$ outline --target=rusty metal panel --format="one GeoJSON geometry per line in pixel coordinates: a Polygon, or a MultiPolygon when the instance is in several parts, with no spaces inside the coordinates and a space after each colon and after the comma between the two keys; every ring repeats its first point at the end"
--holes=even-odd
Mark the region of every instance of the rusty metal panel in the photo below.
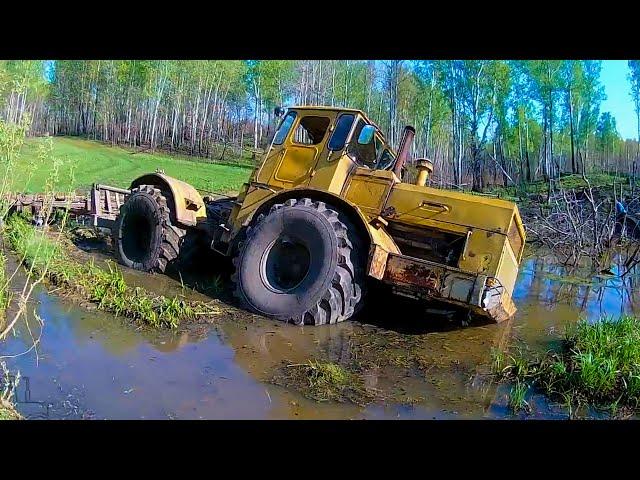
{"type": "Polygon", "coordinates": [[[492,320],[497,323],[511,318],[516,310],[509,291],[495,278],[480,274],[476,275],[465,272],[455,268],[411,257],[389,253],[383,281],[394,286],[398,293],[415,298],[427,299],[432,298],[458,305],[467,306],[476,313],[492,320]]]}
{"type": "Polygon", "coordinates": [[[368,274],[373,277],[381,281],[384,277],[389,252],[382,248],[378,245],[372,244],[370,248],[369,261],[369,265],[368,274]]]}
{"type": "Polygon", "coordinates": [[[398,284],[416,287],[426,292],[429,296],[440,297],[445,282],[446,274],[446,268],[437,264],[422,261],[398,255],[391,254],[388,259],[384,279],[388,283],[398,284]]]}

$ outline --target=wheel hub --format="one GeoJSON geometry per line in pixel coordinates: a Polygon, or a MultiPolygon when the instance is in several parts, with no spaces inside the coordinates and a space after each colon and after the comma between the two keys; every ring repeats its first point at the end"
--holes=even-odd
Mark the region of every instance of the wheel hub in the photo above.
{"type": "Polygon", "coordinates": [[[278,292],[286,292],[294,289],[304,280],[308,273],[311,262],[311,255],[309,249],[301,242],[289,236],[285,235],[280,237],[273,242],[263,255],[261,272],[263,281],[268,288],[278,292]]]}

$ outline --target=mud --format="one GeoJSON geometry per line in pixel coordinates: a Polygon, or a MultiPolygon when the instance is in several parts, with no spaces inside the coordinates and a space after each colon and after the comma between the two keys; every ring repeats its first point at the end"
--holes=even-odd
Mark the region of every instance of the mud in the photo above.
{"type": "MultiPolygon", "coordinates": [[[[389,296],[384,290],[374,292],[368,305],[352,322],[319,327],[285,325],[236,309],[228,291],[227,272],[206,275],[201,271],[189,278],[173,278],[123,269],[126,282],[155,292],[208,301],[213,296],[225,310],[213,323],[184,324],[176,331],[159,331],[130,325],[128,321],[87,309],[39,289],[32,305],[44,324],[32,319],[32,332],[42,332],[37,351],[7,359],[8,366],[24,376],[18,392],[17,409],[28,418],[385,418],[521,418],[508,410],[508,389],[495,384],[490,374],[493,350],[522,345],[544,351],[558,342],[564,326],[580,317],[596,318],[603,314],[635,313],[639,302],[634,290],[635,277],[615,276],[592,278],[585,283],[563,281],[568,273],[543,256],[524,260],[513,297],[519,309],[513,320],[502,324],[459,326],[467,317],[451,310],[445,316],[409,300],[389,296]],[[336,364],[345,370],[363,395],[340,398],[310,398],[303,388],[308,377],[283,375],[291,365],[308,365],[310,361],[336,364]]],[[[69,253],[79,260],[105,261],[110,258],[108,245],[91,239],[88,245],[76,239],[78,248],[69,253]]],[[[18,355],[29,348],[32,336],[23,324],[12,338],[0,346],[0,355],[18,355]]],[[[534,396],[529,418],[567,418],[563,407],[534,396]]]]}

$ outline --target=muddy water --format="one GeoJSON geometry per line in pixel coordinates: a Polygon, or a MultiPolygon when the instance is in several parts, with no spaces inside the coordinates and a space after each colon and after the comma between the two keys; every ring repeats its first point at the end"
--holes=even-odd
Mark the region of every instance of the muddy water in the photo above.
{"type": "MultiPolygon", "coordinates": [[[[9,367],[22,373],[16,407],[28,418],[148,419],[291,418],[323,419],[444,418],[509,418],[506,389],[493,384],[489,375],[492,351],[518,342],[543,351],[554,346],[566,324],[582,317],[592,318],[636,311],[638,300],[633,292],[634,277],[596,278],[582,284],[542,256],[524,260],[514,295],[519,310],[513,321],[499,325],[475,325],[458,329],[455,314],[451,320],[398,299],[376,293],[370,306],[354,322],[317,328],[285,325],[239,311],[231,306],[224,291],[221,298],[226,311],[212,324],[189,325],[177,332],[160,332],[132,326],[127,321],[84,308],[39,289],[32,299],[37,318],[19,326],[14,336],[0,346],[0,356],[19,356],[6,359],[9,367]],[[319,402],[305,398],[294,389],[272,385],[273,371],[313,359],[336,362],[349,367],[356,365],[368,390],[382,393],[385,398],[363,407],[349,403],[319,402]],[[32,344],[31,336],[41,336],[37,350],[21,355],[32,344]]],[[[164,294],[210,299],[165,276],[125,271],[127,282],[164,294]]],[[[563,408],[548,404],[543,398],[533,398],[532,418],[566,418],[563,408]]],[[[94,251],[91,256],[100,261],[106,257],[94,251]]]]}

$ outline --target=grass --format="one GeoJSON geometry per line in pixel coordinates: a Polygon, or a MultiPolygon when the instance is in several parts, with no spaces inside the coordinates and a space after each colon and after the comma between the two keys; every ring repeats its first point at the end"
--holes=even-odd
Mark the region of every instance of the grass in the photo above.
{"type": "MultiPolygon", "coordinates": [[[[52,137],[53,150],[50,155],[63,161],[59,174],[59,181],[56,186],[61,192],[71,189],[89,189],[93,182],[127,188],[132,180],[143,173],[153,172],[158,168],[163,169],[166,174],[187,182],[199,189],[222,192],[237,191],[248,178],[251,171],[250,167],[226,164],[209,163],[206,159],[168,155],[163,153],[135,153],[123,148],[109,146],[99,142],[72,137],[52,137]],[[69,174],[73,168],[73,175],[69,174]]],[[[41,145],[45,142],[45,138],[27,138],[16,160],[15,174],[11,190],[25,190],[31,193],[44,191],[46,181],[54,167],[50,164],[42,164],[29,181],[29,166],[36,163],[41,145]]]]}
{"type": "Polygon", "coordinates": [[[217,274],[211,275],[211,277],[204,281],[196,283],[196,288],[200,291],[208,295],[215,297],[221,295],[224,290],[224,281],[221,275],[217,274]]]}
{"type": "Polygon", "coordinates": [[[527,383],[517,380],[512,386],[510,391],[509,402],[509,407],[516,413],[522,411],[529,411],[529,405],[525,398],[528,388],[527,383]]]}
{"type": "MultiPolygon", "coordinates": [[[[529,359],[521,353],[506,358],[494,356],[494,367],[502,378],[510,380],[518,385],[535,386],[554,398],[560,400],[570,408],[587,405],[608,410],[615,414],[620,411],[635,412],[640,411],[640,319],[629,316],[624,316],[618,319],[605,318],[595,323],[580,321],[566,331],[560,352],[549,352],[540,359],[529,359]]],[[[516,400],[524,399],[519,390],[515,395],[516,400]]]]}
{"type": "Polygon", "coordinates": [[[100,309],[157,327],[176,328],[181,321],[194,319],[200,316],[210,316],[218,313],[218,309],[208,303],[192,301],[187,302],[177,297],[171,298],[153,295],[139,287],[131,287],[127,285],[120,270],[113,262],[109,262],[107,270],[95,266],[93,262],[81,263],[72,260],[65,254],[64,247],[41,230],[36,229],[20,217],[14,216],[9,219],[5,228],[5,238],[19,256],[24,264],[29,267],[34,274],[43,274],[50,283],[68,293],[77,295],[94,304],[100,309]]]}
{"type": "Polygon", "coordinates": [[[8,405],[7,406],[1,405],[0,406],[0,421],[7,420],[19,420],[20,418],[19,414],[16,412],[14,408],[8,405]]]}
{"type": "Polygon", "coordinates": [[[11,375],[4,362],[0,362],[0,420],[18,420],[23,418],[17,411],[12,402],[12,398],[14,395],[16,387],[21,379],[18,373],[16,376],[11,375]]]}
{"type": "Polygon", "coordinates": [[[7,285],[6,262],[6,257],[3,252],[0,251],[0,331],[3,327],[5,322],[5,313],[9,303],[10,299],[10,293],[7,285]]]}
{"type": "Polygon", "coordinates": [[[356,404],[363,405],[371,402],[375,397],[372,393],[365,389],[363,380],[360,376],[350,372],[340,365],[332,362],[309,361],[303,364],[286,365],[278,371],[272,381],[278,385],[295,388],[306,397],[319,402],[333,401],[342,402],[348,401],[356,404]]]}
{"type": "Polygon", "coordinates": [[[18,413],[14,406],[11,402],[2,400],[0,398],[0,421],[7,420],[21,420],[22,416],[18,413]]]}

